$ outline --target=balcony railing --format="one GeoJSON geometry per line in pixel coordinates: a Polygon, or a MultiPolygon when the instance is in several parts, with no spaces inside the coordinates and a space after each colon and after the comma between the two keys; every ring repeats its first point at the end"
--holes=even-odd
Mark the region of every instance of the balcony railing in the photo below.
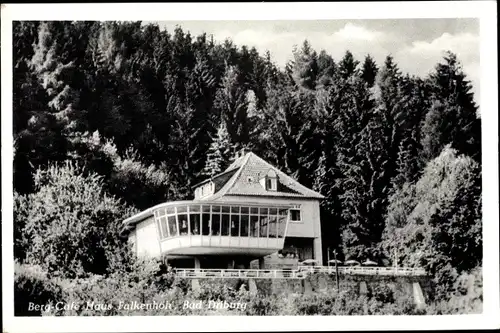
{"type": "Polygon", "coordinates": [[[191,278],[241,278],[264,279],[301,279],[306,277],[308,273],[295,270],[272,270],[250,269],[176,269],[175,272],[178,277],[191,278]]]}
{"type": "MultiPolygon", "coordinates": [[[[275,269],[271,270],[261,269],[175,269],[176,276],[186,278],[237,278],[268,279],[304,279],[308,274],[321,273],[335,273],[335,267],[319,266],[314,267],[306,266],[301,266],[296,270],[281,270],[275,269]]],[[[417,268],[404,268],[382,267],[343,267],[338,267],[339,274],[346,275],[370,275],[393,276],[422,276],[426,275],[425,269],[417,268]]]]}
{"type": "MultiPolygon", "coordinates": [[[[338,269],[339,274],[350,275],[376,275],[399,276],[422,276],[426,275],[425,269],[419,268],[397,267],[374,267],[352,266],[353,267],[339,266],[338,269]]],[[[299,266],[297,270],[313,273],[313,272],[332,273],[336,272],[335,266],[299,266]]]]}

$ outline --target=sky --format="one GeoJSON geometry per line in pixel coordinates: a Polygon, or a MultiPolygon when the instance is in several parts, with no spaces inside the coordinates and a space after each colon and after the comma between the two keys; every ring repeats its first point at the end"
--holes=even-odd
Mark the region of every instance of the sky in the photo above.
{"type": "Polygon", "coordinates": [[[367,54],[371,55],[380,67],[387,55],[391,54],[403,72],[425,77],[443,57],[444,51],[449,50],[456,53],[465,73],[472,83],[476,101],[479,101],[479,81],[480,77],[479,60],[479,19],[473,19],[366,19],[364,20],[322,20],[308,21],[304,20],[284,21],[170,21],[154,22],[171,32],[178,26],[196,36],[204,32],[212,36],[218,43],[230,38],[237,46],[253,46],[262,54],[269,49],[273,60],[278,66],[283,67],[292,57],[293,45],[301,45],[306,38],[318,53],[323,49],[337,61],[341,59],[346,50],[350,50],[357,59],[362,61],[367,54]]]}

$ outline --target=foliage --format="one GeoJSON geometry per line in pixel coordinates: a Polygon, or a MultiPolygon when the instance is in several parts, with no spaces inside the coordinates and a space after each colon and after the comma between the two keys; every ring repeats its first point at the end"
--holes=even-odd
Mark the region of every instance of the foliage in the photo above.
{"type": "Polygon", "coordinates": [[[53,305],[62,299],[63,290],[58,283],[48,278],[46,273],[40,266],[34,265],[22,265],[15,261],[14,270],[14,312],[15,316],[40,316],[43,312],[47,312],[48,306],[53,305]],[[34,305],[40,306],[36,309],[34,305]]]}
{"type": "Polygon", "coordinates": [[[219,173],[223,171],[228,164],[230,160],[233,146],[226,127],[224,122],[222,122],[218,129],[216,138],[215,136],[212,142],[207,153],[207,158],[205,166],[203,170],[203,174],[209,177],[212,177],[219,173]]]}
{"type": "MultiPolygon", "coordinates": [[[[28,195],[25,216],[24,227],[21,232],[25,238],[29,240],[29,244],[26,248],[26,262],[42,266],[51,274],[72,277],[84,276],[88,273],[103,274],[126,259],[128,252],[125,241],[116,236],[123,218],[130,216],[134,210],[122,204],[115,198],[104,192],[101,178],[93,173],[83,174],[81,169],[68,162],[61,166],[52,165],[43,170],[39,169],[35,175],[35,192],[28,195]]],[[[22,206],[19,201],[16,206],[22,206]]]]}
{"type": "Polygon", "coordinates": [[[430,305],[430,306],[427,310],[427,314],[443,315],[446,314],[478,314],[482,313],[483,305],[483,290],[482,286],[483,282],[481,268],[475,268],[469,273],[464,273],[457,277],[451,289],[449,290],[446,298],[440,299],[430,305]]]}
{"type": "MultiPolygon", "coordinates": [[[[193,35],[178,27],[168,32],[157,25],[138,22],[23,22],[13,23],[14,230],[14,253],[19,262],[39,264],[51,276],[86,278],[131,270],[134,265],[126,252],[126,244],[117,237],[120,220],[163,201],[192,199],[192,185],[223,170],[231,158],[232,149],[249,148],[305,185],[321,192],[322,240],[325,248],[337,248],[339,258],[391,260],[396,247],[400,249],[400,264],[425,267],[443,289],[436,294],[444,303],[460,277],[481,265],[481,119],[470,84],[455,54],[448,53],[427,77],[420,78],[403,73],[390,55],[380,65],[368,54],[361,63],[349,50],[341,59],[333,59],[324,49],[318,53],[307,40],[292,50],[293,60],[282,69],[273,63],[271,53],[259,54],[255,48],[193,35]]],[[[383,313],[392,299],[376,296],[364,306],[361,300],[349,307],[353,313],[383,313]]],[[[252,313],[285,311],[280,299],[255,301],[252,313]]],[[[162,299],[189,292],[184,282],[177,281],[162,299]]],[[[96,294],[103,293],[105,283],[114,291],[121,287],[107,277],[93,287],[96,294]]],[[[299,311],[310,313],[314,307],[322,313],[319,302],[328,300],[320,297],[299,311]]],[[[288,301],[286,313],[295,311],[288,301]]]]}
{"type": "Polygon", "coordinates": [[[447,146],[442,153],[427,165],[421,177],[416,184],[406,185],[391,197],[384,240],[381,244],[389,254],[395,247],[402,250],[400,259],[403,265],[424,267],[432,275],[440,287],[436,292],[438,298],[447,297],[457,276],[482,264],[481,187],[481,179],[479,165],[469,157],[462,155],[457,155],[457,151],[447,146]]]}

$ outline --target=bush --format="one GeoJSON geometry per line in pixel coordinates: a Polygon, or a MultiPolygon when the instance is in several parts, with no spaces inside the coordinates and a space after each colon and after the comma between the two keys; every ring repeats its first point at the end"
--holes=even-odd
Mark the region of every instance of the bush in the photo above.
{"type": "Polygon", "coordinates": [[[483,299],[482,276],[482,269],[479,266],[469,273],[464,273],[457,277],[452,285],[449,289],[447,295],[430,305],[428,309],[428,314],[477,314],[482,313],[483,299]]]}
{"type": "Polygon", "coordinates": [[[26,214],[18,215],[25,218],[24,225],[21,234],[30,240],[30,246],[26,248],[26,262],[42,266],[49,274],[72,278],[82,278],[92,274],[104,274],[115,269],[120,268],[129,260],[129,253],[126,241],[119,238],[118,233],[122,220],[133,214],[134,210],[124,205],[117,199],[108,195],[102,190],[103,186],[102,179],[95,174],[85,174],[85,170],[70,163],[60,166],[52,165],[45,169],[39,169],[35,176],[35,192],[27,196],[28,208],[26,214]]]}
{"type": "Polygon", "coordinates": [[[174,286],[174,277],[172,273],[166,271],[166,267],[161,262],[154,260],[137,260],[133,265],[133,269],[129,272],[116,272],[107,276],[94,275],[84,278],[60,280],[64,290],[60,312],[55,309],[49,314],[56,315],[79,315],[84,316],[107,315],[123,315],[146,314],[164,313],[163,309],[138,309],[132,304],[171,302],[184,299],[183,292],[174,286]]]}
{"type": "Polygon", "coordinates": [[[63,299],[63,294],[61,286],[56,282],[47,278],[47,274],[40,266],[30,265],[22,265],[16,262],[14,270],[14,312],[15,316],[41,316],[43,312],[48,312],[50,308],[63,299]]]}
{"type": "Polygon", "coordinates": [[[394,303],[395,299],[393,290],[388,286],[383,284],[378,284],[373,288],[372,292],[372,296],[376,301],[384,303],[394,303]]]}

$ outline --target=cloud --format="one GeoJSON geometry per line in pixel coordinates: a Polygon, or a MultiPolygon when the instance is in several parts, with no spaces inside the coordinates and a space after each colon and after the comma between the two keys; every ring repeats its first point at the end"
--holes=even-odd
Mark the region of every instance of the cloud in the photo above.
{"type": "Polygon", "coordinates": [[[480,101],[480,71],[479,56],[480,52],[479,45],[479,36],[471,33],[464,33],[453,35],[448,33],[445,33],[431,41],[415,41],[398,51],[395,55],[395,59],[402,70],[415,74],[423,76],[432,71],[437,63],[442,61],[446,51],[450,51],[456,54],[463,68],[464,72],[472,83],[473,89],[476,96],[476,100],[480,101]]]}
{"type": "Polygon", "coordinates": [[[294,45],[300,45],[306,39],[310,42],[312,47],[319,52],[322,48],[338,62],[344,55],[346,50],[350,50],[358,61],[362,61],[366,55],[370,54],[381,67],[387,55],[391,54],[403,72],[424,77],[434,69],[435,65],[443,59],[444,52],[449,50],[455,53],[462,64],[464,72],[472,83],[476,98],[479,102],[479,81],[480,77],[479,54],[479,38],[478,34],[466,33],[451,34],[446,32],[432,40],[414,40],[408,43],[408,37],[399,35],[397,31],[382,31],[371,29],[350,22],[341,27],[332,31],[312,31],[306,32],[298,30],[280,31],[274,31],[258,26],[241,30],[236,29],[216,31],[213,37],[219,41],[230,38],[239,46],[244,45],[253,46],[261,53],[269,50],[273,59],[278,66],[283,67],[292,57],[292,52],[294,45]]]}
{"type": "Polygon", "coordinates": [[[363,27],[357,26],[351,23],[347,23],[344,27],[333,34],[334,39],[346,40],[350,41],[354,40],[371,41],[380,41],[385,35],[381,32],[375,31],[371,31],[363,27]]]}
{"type": "Polygon", "coordinates": [[[302,44],[303,41],[307,39],[318,52],[323,49],[333,56],[336,59],[340,59],[348,48],[355,56],[358,56],[361,60],[369,51],[385,55],[389,53],[386,45],[389,35],[379,31],[369,30],[363,27],[348,22],[345,26],[336,31],[331,32],[325,31],[304,32],[300,31],[276,32],[267,30],[253,29],[247,29],[239,31],[231,31],[227,30],[219,31],[214,34],[214,38],[219,41],[229,38],[238,45],[242,45],[255,46],[260,53],[269,50],[274,60],[278,66],[284,66],[288,60],[292,59],[292,51],[294,46],[302,44]]]}

